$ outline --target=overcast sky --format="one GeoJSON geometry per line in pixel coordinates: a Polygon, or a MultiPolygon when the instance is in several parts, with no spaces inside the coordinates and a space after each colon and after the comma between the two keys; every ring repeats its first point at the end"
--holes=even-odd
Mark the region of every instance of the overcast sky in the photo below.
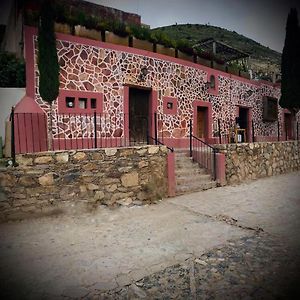
{"type": "Polygon", "coordinates": [[[116,8],[141,15],[142,22],[151,26],[151,28],[175,24],[184,24],[188,23],[193,24],[208,24],[235,31],[277,51],[282,52],[284,43],[286,19],[289,11],[291,7],[296,7],[298,11],[298,17],[300,13],[300,4],[295,0],[273,0],[223,0],[219,1],[215,0],[88,0],[92,2],[116,8]]]}

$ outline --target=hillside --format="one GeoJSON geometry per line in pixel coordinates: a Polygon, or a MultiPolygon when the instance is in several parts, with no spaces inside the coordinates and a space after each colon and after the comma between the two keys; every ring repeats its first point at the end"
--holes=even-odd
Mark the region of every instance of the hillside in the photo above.
{"type": "Polygon", "coordinates": [[[152,29],[154,31],[161,30],[173,39],[177,40],[180,39],[188,39],[192,44],[195,44],[201,40],[211,37],[237,49],[250,54],[250,67],[255,71],[261,73],[273,73],[271,72],[279,73],[280,68],[281,54],[250,39],[234,31],[230,31],[219,27],[207,25],[193,24],[183,24],[181,25],[174,25],[152,29]]]}

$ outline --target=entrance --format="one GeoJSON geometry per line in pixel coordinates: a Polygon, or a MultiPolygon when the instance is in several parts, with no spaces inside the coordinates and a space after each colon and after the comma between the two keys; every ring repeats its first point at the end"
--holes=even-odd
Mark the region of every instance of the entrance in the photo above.
{"type": "Polygon", "coordinates": [[[239,107],[239,116],[238,121],[240,128],[241,129],[245,130],[245,134],[242,134],[242,141],[240,142],[246,142],[247,137],[247,135],[249,139],[249,130],[248,126],[249,116],[249,108],[239,107]]]}
{"type": "Polygon", "coordinates": [[[207,125],[206,127],[207,119],[207,107],[205,107],[197,106],[197,127],[196,136],[201,139],[203,139],[207,137],[207,125]]]}
{"type": "Polygon", "coordinates": [[[149,118],[150,95],[151,91],[147,90],[134,88],[130,88],[129,91],[129,135],[131,144],[147,144],[147,136],[149,133],[150,116],[149,118]]]}

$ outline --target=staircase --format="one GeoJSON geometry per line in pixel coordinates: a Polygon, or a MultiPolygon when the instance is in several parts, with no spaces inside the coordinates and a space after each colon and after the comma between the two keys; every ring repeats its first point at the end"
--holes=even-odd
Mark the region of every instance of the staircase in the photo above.
{"type": "Polygon", "coordinates": [[[216,182],[211,179],[211,175],[206,173],[206,169],[202,168],[189,157],[189,151],[185,150],[177,149],[175,152],[175,165],[176,187],[176,195],[194,192],[198,191],[205,190],[216,187],[216,182]]]}

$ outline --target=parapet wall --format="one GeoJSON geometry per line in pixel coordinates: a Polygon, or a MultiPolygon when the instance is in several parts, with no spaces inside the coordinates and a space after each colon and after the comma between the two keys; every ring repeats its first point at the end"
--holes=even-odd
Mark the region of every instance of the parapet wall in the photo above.
{"type": "Polygon", "coordinates": [[[72,206],[78,202],[90,205],[104,204],[109,206],[126,205],[140,205],[167,196],[168,186],[167,163],[168,151],[166,147],[152,146],[142,146],[144,147],[117,148],[55,152],[47,152],[36,154],[17,155],[18,167],[3,168],[0,173],[0,219],[5,220],[19,218],[30,215],[47,213],[58,208],[72,206]]]}
{"type": "Polygon", "coordinates": [[[249,143],[233,144],[215,145],[226,157],[225,161],[226,177],[227,184],[231,184],[240,183],[247,180],[286,173],[293,171],[300,170],[300,145],[299,141],[288,141],[286,142],[271,142],[249,143]]]}

